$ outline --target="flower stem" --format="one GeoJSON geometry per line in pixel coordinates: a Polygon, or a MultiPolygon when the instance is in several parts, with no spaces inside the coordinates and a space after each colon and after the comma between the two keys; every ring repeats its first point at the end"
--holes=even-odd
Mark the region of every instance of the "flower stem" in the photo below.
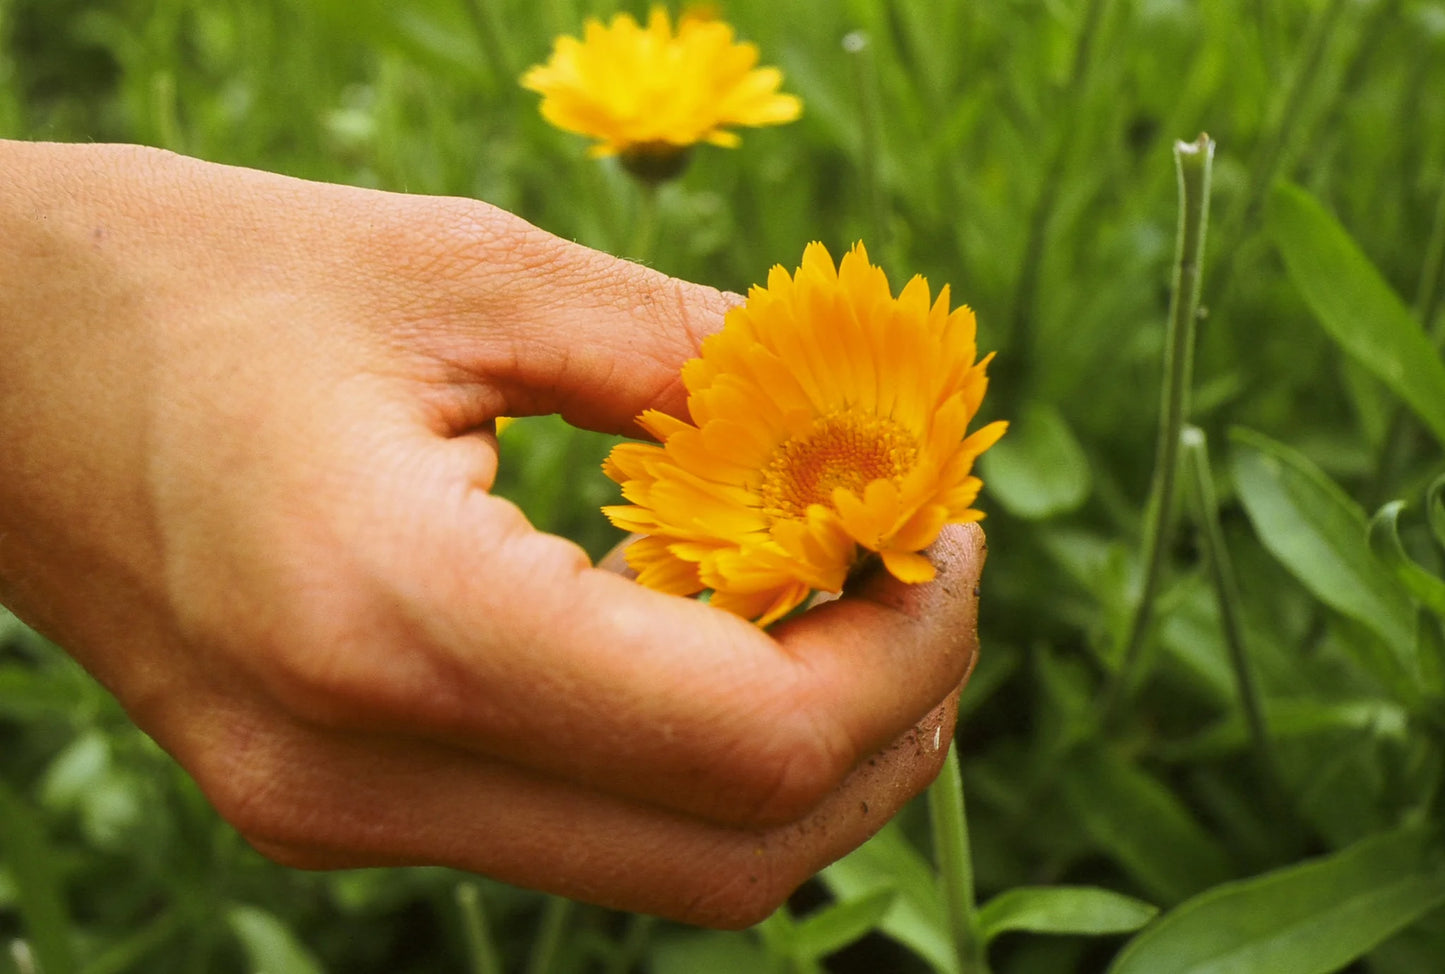
{"type": "Polygon", "coordinates": [[[641,959],[657,922],[655,917],[643,914],[634,914],[630,918],[622,941],[606,965],[606,974],[627,974],[637,966],[641,959]]]}
{"type": "Polygon", "coordinates": [[[1267,194],[1284,165],[1293,143],[1308,137],[1306,109],[1310,97],[1321,90],[1320,75],[1327,61],[1325,56],[1336,25],[1350,0],[1330,0],[1318,9],[1306,35],[1297,48],[1298,53],[1288,88],[1271,113],[1266,135],[1260,139],[1255,151],[1244,191],[1236,196],[1221,225],[1222,234],[1229,247],[1221,254],[1215,282],[1216,294],[1226,292],[1232,279],[1238,247],[1249,228],[1253,226],[1267,194]]]}
{"type": "MultiPolygon", "coordinates": [[[[1036,339],[1035,305],[1047,242],[1067,169],[1076,159],[1075,146],[1087,83],[1110,0],[1088,0],[1075,43],[1067,86],[1063,98],[1070,108],[1061,113],[1061,121],[1029,216],[1026,240],[1013,295],[1010,345],[1013,350],[1005,361],[1012,363],[1026,363],[1036,360],[1034,346],[1036,339]]],[[[1017,402],[1026,398],[1024,384],[1032,374],[1021,370],[999,385],[1017,402]]],[[[1010,370],[1022,368],[1015,364],[1004,366],[1010,370]]]]}
{"type": "Polygon", "coordinates": [[[537,937],[532,946],[527,967],[527,974],[549,974],[557,969],[557,962],[566,925],[573,908],[572,900],[550,895],[547,899],[537,937]]]}
{"type": "Polygon", "coordinates": [[[1182,431],[1182,447],[1201,536],[1220,613],[1221,625],[1236,683],[1240,702],[1259,766],[1268,789],[1276,820],[1285,822],[1290,819],[1279,764],[1268,729],[1263,701],[1247,655],[1239,612],[1242,602],[1237,581],[1220,524],[1206,437],[1200,428],[1189,426],[1182,431]]]}
{"type": "Polygon", "coordinates": [[[475,883],[465,882],[457,885],[454,894],[458,905],[464,938],[466,943],[470,971],[474,974],[503,974],[503,968],[491,934],[482,905],[480,891],[475,883]]]}
{"type": "Polygon", "coordinates": [[[1192,143],[1176,141],[1174,149],[1179,189],[1179,223],[1165,353],[1159,431],[1144,532],[1144,578],[1140,597],[1125,637],[1119,663],[1105,691],[1100,714],[1106,723],[1138,678],[1142,652],[1152,620],[1154,604],[1162,579],[1168,541],[1172,529],[1180,436],[1189,408],[1194,337],[1200,297],[1202,264],[1207,229],[1212,161],[1215,143],[1204,133],[1192,143]]]}
{"type": "Polygon", "coordinates": [[[486,59],[499,88],[505,88],[517,81],[518,71],[509,54],[512,45],[497,14],[493,0],[466,0],[463,6],[471,19],[486,59]]]}
{"type": "Polygon", "coordinates": [[[895,255],[890,250],[892,238],[881,173],[879,144],[882,120],[878,99],[878,84],[867,33],[856,29],[842,39],[843,50],[850,56],[857,103],[857,111],[861,140],[861,179],[864,185],[870,226],[876,241],[873,245],[882,260],[896,267],[895,255]]]}
{"type": "MultiPolygon", "coordinates": [[[[1445,170],[1442,171],[1430,237],[1424,250],[1424,257],[1412,310],[1416,319],[1438,349],[1445,342],[1445,315],[1431,328],[1439,302],[1437,293],[1439,282],[1445,274],[1445,170]]],[[[1404,406],[1396,401],[1390,411],[1386,428],[1376,460],[1375,468],[1365,495],[1369,502],[1377,504],[1387,499],[1390,486],[1416,428],[1404,406]]]]}
{"type": "Polygon", "coordinates": [[[635,179],[631,181],[638,187],[631,240],[625,255],[632,260],[650,266],[657,241],[659,203],[658,198],[659,189],[656,184],[643,180],[635,179]]]}
{"type": "Polygon", "coordinates": [[[943,769],[927,791],[934,850],[949,929],[960,974],[987,974],[988,970],[982,943],[977,936],[974,881],[963,787],[956,747],[951,742],[943,769]]]}

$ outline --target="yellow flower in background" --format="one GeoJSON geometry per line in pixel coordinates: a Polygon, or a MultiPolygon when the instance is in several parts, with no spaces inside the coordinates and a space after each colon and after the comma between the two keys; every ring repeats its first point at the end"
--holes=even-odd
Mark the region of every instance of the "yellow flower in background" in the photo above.
{"type": "Polygon", "coordinates": [[[629,503],[603,509],[617,527],[644,535],[625,552],[641,584],[684,596],[712,589],[711,603],[767,626],[819,590],[837,592],[859,558],[876,551],[889,573],[908,583],[929,582],[936,572],[922,552],[946,524],[979,520],[983,514],[972,507],[982,484],[971,472],[974,460],[1002,435],[1002,421],[967,433],[985,395],[987,358],[977,360],[975,317],[966,306],[950,311],[947,285],[933,301],[926,280],[915,276],[895,299],[883,271],[870,263],[861,242],[837,266],[822,243],[809,244],[795,276],[775,266],[765,287],[753,287],[745,304],[728,312],[723,329],[703,342],[700,356],[682,367],[690,423],[651,409],[638,420],[662,445],[627,443],[616,446],[603,466],[629,503]]]}
{"type": "Polygon", "coordinates": [[[582,38],[557,37],[548,63],[532,67],[522,78],[522,86],[542,94],[541,114],[556,127],[598,139],[590,152],[597,157],[621,154],[628,165],[656,165],[667,176],[680,169],[685,150],[701,141],[732,148],[740,139],[728,127],[782,124],[798,118],[802,105],[796,97],[778,92],[783,77],[775,67],[757,68],[758,50],[754,44],[736,42],[730,25],[703,15],[683,15],[675,32],[666,10],[655,6],[645,27],[626,14],[616,14],[607,25],[589,19],[582,38]]]}

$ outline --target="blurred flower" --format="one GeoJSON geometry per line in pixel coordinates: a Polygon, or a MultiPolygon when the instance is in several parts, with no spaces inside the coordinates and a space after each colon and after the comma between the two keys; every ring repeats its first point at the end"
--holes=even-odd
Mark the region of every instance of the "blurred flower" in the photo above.
{"type": "Polygon", "coordinates": [[[684,596],[712,588],[711,603],[767,626],[800,604],[812,590],[838,591],[858,559],[876,551],[889,572],[907,583],[930,581],[935,568],[920,551],[934,541],[944,524],[979,520],[983,515],[972,507],[982,483],[970,473],[975,458],[1002,436],[1006,424],[997,422],[966,434],[985,394],[988,357],[977,362],[974,315],[966,306],[950,311],[948,287],[932,302],[927,281],[915,276],[895,299],[882,270],[871,264],[861,242],[837,266],[822,243],[809,244],[795,277],[775,266],[765,287],[756,287],[682,371],[691,423],[651,409],[637,419],[662,445],[627,443],[616,446],[603,466],[630,503],[603,509],[616,526],[645,536],[627,548],[627,559],[643,585],[684,596]]]}
{"type": "Polygon", "coordinates": [[[794,96],[777,92],[783,76],[775,67],[758,68],[756,45],[735,42],[732,27],[706,14],[683,15],[675,33],[666,10],[655,6],[645,28],[627,14],[616,14],[608,25],[589,19],[582,39],[557,37],[549,62],[532,67],[522,78],[522,86],[542,94],[541,114],[556,127],[599,139],[590,152],[597,157],[621,154],[624,163],[637,174],[652,179],[666,178],[681,170],[687,149],[701,141],[732,148],[740,139],[728,126],[782,124],[798,118],[802,103],[794,96]]]}

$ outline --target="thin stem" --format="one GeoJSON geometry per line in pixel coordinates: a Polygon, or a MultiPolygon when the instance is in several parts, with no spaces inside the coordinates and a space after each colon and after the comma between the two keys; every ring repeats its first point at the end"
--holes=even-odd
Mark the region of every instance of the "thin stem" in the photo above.
{"type": "Polygon", "coordinates": [[[609,960],[606,967],[606,974],[629,974],[641,960],[657,922],[656,918],[645,914],[634,914],[630,918],[622,940],[616,952],[609,960]]]}
{"type": "Polygon", "coordinates": [[[632,237],[625,255],[639,263],[650,265],[656,248],[658,232],[659,187],[655,184],[641,179],[630,180],[638,187],[637,200],[632,231],[632,237]]]}
{"type": "MultiPolygon", "coordinates": [[[[1089,0],[1075,45],[1059,135],[1044,171],[1038,194],[1030,213],[1026,240],[1012,304],[1012,344],[1016,350],[1007,361],[1023,363],[1032,361],[1035,326],[1034,304],[1043,263],[1044,253],[1065,170],[1072,158],[1076,136],[1079,129],[1080,103],[1093,58],[1096,42],[1110,0],[1089,0]]],[[[1020,375],[1012,382],[998,384],[1017,399],[1023,399],[1022,382],[1025,376],[1020,375]]]]}
{"type": "Polygon", "coordinates": [[[556,969],[566,925],[573,908],[573,902],[561,897],[551,896],[547,899],[537,937],[533,944],[526,970],[528,974],[552,974],[556,969]]]}
{"type": "Polygon", "coordinates": [[[1198,523],[1220,614],[1221,626],[1234,675],[1241,706],[1257,760],[1270,792],[1270,798],[1279,819],[1287,807],[1278,758],[1269,732],[1263,701],[1247,654],[1239,611],[1242,601],[1237,580],[1220,524],[1206,436],[1198,427],[1188,426],[1182,432],[1182,446],[1198,523]]]}
{"type": "Polygon", "coordinates": [[[1144,579],[1140,597],[1125,638],[1119,665],[1105,691],[1101,713],[1107,723],[1114,709],[1133,688],[1162,578],[1168,541],[1172,530],[1180,434],[1189,411],[1193,348],[1202,276],[1202,262],[1208,222],[1208,209],[1214,142],[1204,133],[1192,143],[1176,141],[1174,149],[1179,188],[1179,211],[1177,245],[1165,353],[1159,430],[1145,526],[1144,545],[1144,579]]]}
{"type": "MultiPolygon", "coordinates": [[[[1445,273],[1445,169],[1442,169],[1440,184],[1429,240],[1426,247],[1413,310],[1422,327],[1429,328],[1436,307],[1439,302],[1439,284],[1445,273]]],[[[1445,324],[1435,328],[1431,336],[1437,347],[1445,340],[1445,324]]]]}
{"type": "Polygon", "coordinates": [[[464,7],[473,22],[481,46],[499,87],[503,88],[516,82],[519,74],[508,53],[511,45],[495,7],[495,0],[465,0],[464,7]]]}
{"type": "Polygon", "coordinates": [[[503,967],[492,937],[483,906],[480,891],[475,883],[465,882],[457,885],[454,892],[458,906],[472,974],[503,974],[503,967]]]}
{"type": "Polygon", "coordinates": [[[1244,192],[1239,195],[1223,221],[1223,238],[1233,246],[1222,255],[1216,279],[1216,293],[1224,293],[1232,276],[1235,256],[1246,227],[1253,224],[1267,194],[1280,172],[1289,146],[1305,122],[1304,109],[1308,97],[1317,91],[1320,72],[1326,62],[1325,53],[1336,23],[1350,0],[1329,0],[1328,5],[1320,9],[1304,41],[1288,88],[1277,112],[1271,114],[1271,123],[1254,156],[1244,192]]]}
{"type": "MultiPolygon", "coordinates": [[[[1442,171],[1430,237],[1426,246],[1412,311],[1420,326],[1427,330],[1437,349],[1445,342],[1445,316],[1441,317],[1435,328],[1431,330],[1431,321],[1438,301],[1437,288],[1445,267],[1445,171],[1442,171]]],[[[1390,411],[1385,433],[1366,494],[1369,501],[1377,503],[1384,500],[1416,427],[1407,410],[1396,401],[1390,411]]]]}
{"type": "Polygon", "coordinates": [[[147,955],[158,949],[173,937],[182,932],[190,918],[182,910],[174,909],[162,913],[138,930],[124,937],[82,967],[82,974],[121,974],[125,971],[143,969],[141,962],[147,955]]]}
{"type": "Polygon", "coordinates": [[[974,880],[962,779],[956,749],[951,742],[943,769],[927,792],[934,849],[950,932],[960,974],[987,974],[988,969],[982,943],[977,936],[974,880]]]}
{"type": "Polygon", "coordinates": [[[873,69],[874,62],[870,54],[868,34],[861,30],[854,30],[842,39],[843,50],[851,57],[861,141],[861,179],[864,184],[871,230],[875,236],[875,252],[884,260],[890,259],[891,234],[881,176],[879,143],[881,126],[881,115],[877,101],[876,73],[873,69]]]}
{"type": "Polygon", "coordinates": [[[1279,46],[1276,25],[1276,21],[1270,0],[1255,0],[1254,9],[1257,30],[1259,35],[1262,57],[1269,75],[1273,79],[1278,70],[1278,52],[1279,46]]]}

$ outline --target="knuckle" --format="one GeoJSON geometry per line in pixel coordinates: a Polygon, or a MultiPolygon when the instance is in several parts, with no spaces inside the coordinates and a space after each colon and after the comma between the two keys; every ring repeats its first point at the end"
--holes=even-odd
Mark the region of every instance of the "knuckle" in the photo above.
{"type": "Polygon", "coordinates": [[[242,832],[242,838],[263,857],[280,866],[300,870],[317,870],[334,868],[336,862],[330,856],[320,853],[308,847],[270,841],[242,832]]]}
{"type": "Polygon", "coordinates": [[[784,857],[760,844],[749,855],[749,861],[738,863],[736,868],[715,875],[714,884],[692,898],[678,918],[684,922],[717,929],[742,930],[760,923],[777,910],[811,875],[811,871],[793,857],[784,857]]]}
{"type": "Polygon", "coordinates": [[[300,848],[309,845],[314,838],[307,824],[307,817],[298,813],[304,799],[290,765],[274,743],[248,735],[248,740],[236,741],[203,757],[191,771],[197,783],[219,815],[251,844],[300,848]]]}
{"type": "Polygon", "coordinates": [[[790,710],[785,718],[773,722],[776,729],[768,749],[748,763],[752,783],[751,806],[744,811],[744,823],[757,828],[797,821],[813,809],[842,782],[857,760],[856,748],[828,710],[790,710]]]}

